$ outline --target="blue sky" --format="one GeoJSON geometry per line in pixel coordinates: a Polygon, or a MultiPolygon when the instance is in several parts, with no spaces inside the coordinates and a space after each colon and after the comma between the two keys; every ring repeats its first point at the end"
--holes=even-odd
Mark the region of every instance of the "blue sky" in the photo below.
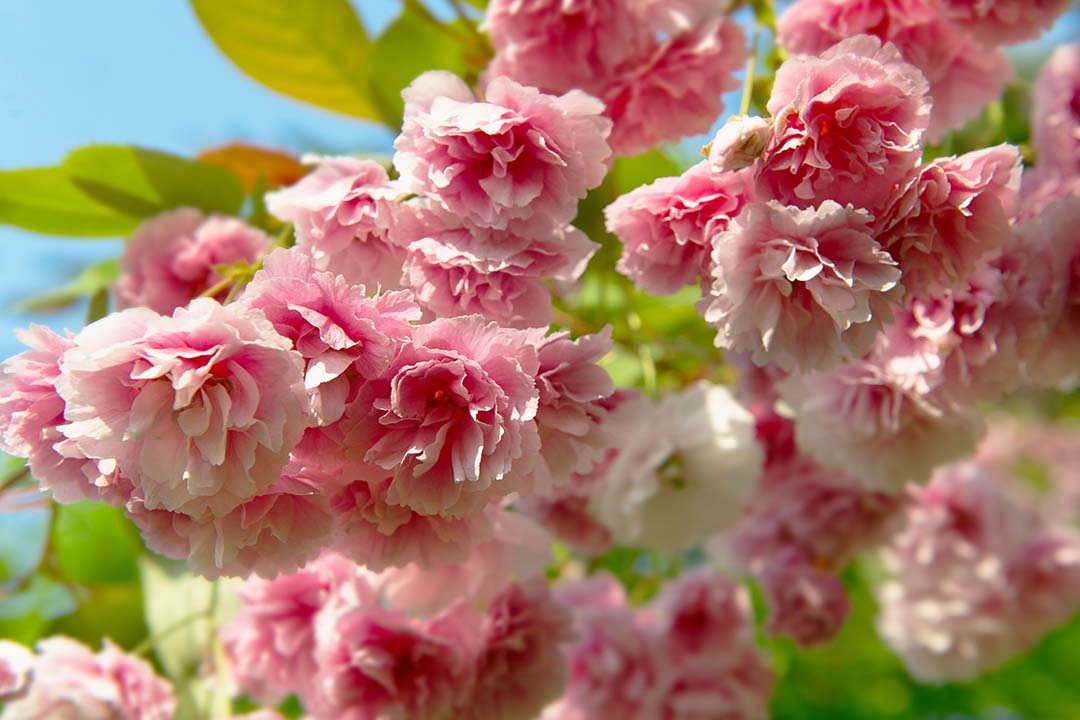
{"type": "MultiPolygon", "coordinates": [[[[131,143],[187,155],[231,141],[242,140],[295,150],[343,151],[388,150],[394,136],[389,130],[299,104],[263,88],[240,73],[213,46],[184,0],[112,0],[108,2],[62,2],[58,0],[1,0],[0,5],[0,87],[4,93],[0,108],[0,169],[55,164],[74,147],[97,142],[131,143]]],[[[10,303],[63,284],[88,262],[119,253],[119,241],[76,241],[39,236],[0,226],[0,243],[6,261],[0,265],[0,359],[21,350],[12,331],[33,321],[78,329],[84,310],[35,317],[11,314],[10,303]]],[[[370,26],[379,27],[396,13],[400,3],[389,0],[352,0],[370,26]]],[[[1077,37],[1080,15],[1075,8],[1046,41],[1061,42],[1077,37]]]]}

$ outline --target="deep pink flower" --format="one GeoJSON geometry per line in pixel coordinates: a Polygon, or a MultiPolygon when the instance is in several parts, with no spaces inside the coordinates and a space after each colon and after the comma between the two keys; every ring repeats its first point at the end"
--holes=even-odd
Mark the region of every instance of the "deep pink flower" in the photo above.
{"type": "Polygon", "coordinates": [[[752,172],[712,174],[707,162],[700,162],[678,177],[663,178],[621,196],[604,210],[607,230],[617,236],[623,245],[622,255],[617,265],[617,270],[632,279],[639,288],[653,294],[669,294],[709,276],[711,268],[710,238],[725,229],[753,197],[752,172]]]}
{"type": "Polygon", "coordinates": [[[1032,121],[1032,140],[1038,154],[1037,165],[1041,172],[1051,171],[1067,178],[1080,174],[1080,42],[1056,48],[1044,65],[1035,83],[1033,94],[1032,121]]]}
{"type": "Polygon", "coordinates": [[[875,237],[898,262],[903,272],[903,283],[908,293],[916,295],[964,286],[966,278],[992,251],[1005,245],[1012,233],[1010,222],[1018,209],[1021,162],[1017,149],[1010,145],[1000,145],[954,157],[940,158],[922,166],[900,185],[885,211],[875,219],[875,237]]]}
{"type": "Polygon", "coordinates": [[[316,658],[318,671],[303,700],[316,718],[342,720],[375,720],[379,718],[451,718],[469,695],[474,683],[480,619],[475,609],[467,605],[457,606],[429,620],[411,620],[401,613],[380,607],[372,600],[358,599],[351,592],[339,592],[331,597],[316,619],[316,658]]]}
{"type": "Polygon", "coordinates": [[[959,27],[972,33],[982,42],[988,45],[1010,44],[1036,38],[1051,27],[1056,19],[1067,10],[1070,4],[1067,0],[942,0],[941,7],[945,16],[959,27]]]}
{"type": "Polygon", "coordinates": [[[32,476],[60,502],[68,503],[86,499],[100,499],[120,506],[126,501],[131,488],[107,463],[101,468],[96,460],[87,458],[72,441],[68,440],[58,429],[64,422],[65,402],[56,389],[60,358],[74,343],[71,337],[62,337],[42,326],[33,326],[28,330],[20,332],[18,338],[30,348],[0,364],[0,450],[15,456],[27,458],[32,476]]]}
{"type": "Polygon", "coordinates": [[[298,247],[311,254],[319,270],[327,270],[343,275],[350,284],[360,284],[371,290],[397,288],[400,279],[403,250],[395,246],[391,238],[395,222],[396,200],[406,192],[389,181],[386,170],[376,162],[348,157],[317,158],[319,163],[315,170],[293,186],[266,195],[268,210],[281,220],[294,223],[298,247]]]}
{"type": "Polygon", "coordinates": [[[475,225],[505,230],[514,221],[534,230],[530,235],[571,220],[576,213],[578,200],[604,179],[611,156],[607,141],[611,123],[601,115],[603,107],[599,101],[577,90],[555,98],[504,77],[496,77],[485,86],[484,101],[478,101],[463,80],[447,72],[433,71],[419,76],[403,93],[406,103],[403,133],[396,139],[394,162],[406,190],[427,195],[450,212],[475,225]]]}
{"type": "Polygon", "coordinates": [[[761,575],[763,590],[770,608],[770,613],[767,628],[770,633],[788,636],[802,646],[818,645],[831,640],[842,627],[850,609],[843,585],[836,576],[815,566],[805,552],[790,546],[769,559],[761,575]]]}
{"type": "Polygon", "coordinates": [[[618,65],[628,58],[639,54],[655,43],[653,33],[622,0],[491,0],[483,27],[487,31],[496,54],[486,73],[491,77],[504,75],[522,84],[533,86],[550,93],[562,93],[576,87],[596,95],[618,65]]]}
{"type": "Polygon", "coordinates": [[[934,102],[926,132],[929,141],[938,142],[947,130],[959,127],[978,114],[983,105],[999,96],[1012,74],[1011,67],[1001,50],[983,47],[967,34],[957,28],[944,17],[939,3],[929,0],[798,0],[778,18],[779,43],[790,53],[820,54],[834,44],[861,33],[868,33],[896,46],[905,60],[918,68],[929,83],[929,93],[934,102]]]}
{"type": "Polygon", "coordinates": [[[214,267],[239,263],[254,264],[274,243],[268,235],[238,219],[214,215],[207,217],[195,208],[179,208],[144,221],[127,242],[120,261],[122,274],[112,288],[118,309],[147,307],[161,314],[170,314],[222,280],[214,267]]]}
{"type": "Polygon", "coordinates": [[[240,303],[263,312],[280,335],[289,339],[306,362],[305,389],[311,394],[313,416],[324,426],[339,419],[350,396],[351,376],[356,374],[363,378],[375,378],[386,370],[396,350],[396,343],[405,340],[411,332],[410,321],[420,320],[420,311],[407,292],[390,292],[368,297],[363,286],[350,285],[341,275],[316,271],[312,259],[301,251],[281,249],[270,254],[240,297],[240,303]]]}
{"type": "Polygon", "coordinates": [[[565,686],[568,674],[567,663],[560,651],[560,644],[572,640],[571,617],[567,609],[553,599],[546,581],[541,577],[525,583],[514,583],[487,604],[483,624],[482,642],[477,658],[476,683],[460,717],[475,720],[532,720],[550,702],[558,698],[565,686]]]}
{"type": "Polygon", "coordinates": [[[844,357],[856,356],[866,349],[883,322],[891,320],[891,304],[898,300],[900,271],[893,259],[873,240],[870,214],[826,200],[819,207],[802,210],[773,201],[751,205],[713,240],[714,280],[709,294],[701,301],[706,321],[717,327],[716,345],[732,350],[752,352],[755,364],[771,362],[786,370],[828,367],[844,357]]]}
{"type": "Polygon", "coordinates": [[[871,36],[860,35],[843,41],[816,56],[800,55],[790,58],[779,68],[767,108],[773,118],[773,137],[757,164],[757,179],[763,191],[786,204],[810,207],[828,199],[872,210],[892,196],[894,184],[918,163],[921,154],[920,137],[928,122],[930,103],[926,96],[927,82],[920,71],[903,60],[898,49],[871,36]]]}
{"type": "Polygon", "coordinates": [[[502,328],[475,315],[439,320],[414,328],[412,342],[401,349],[383,378],[364,385],[347,415],[349,447],[367,449],[362,459],[372,467],[373,479],[381,479],[388,473],[394,477],[385,497],[388,504],[408,507],[424,515],[441,514],[458,518],[475,510],[493,496],[508,494],[533,466],[540,445],[535,420],[539,400],[534,378],[539,367],[535,348],[543,339],[543,330],[521,331],[502,328]]]}
{"type": "Polygon", "coordinates": [[[38,641],[37,654],[32,661],[32,677],[25,693],[5,707],[2,717],[6,720],[46,718],[111,718],[118,720],[171,720],[176,704],[172,689],[166,681],[157,676],[148,662],[122,651],[106,639],[102,650],[95,654],[85,646],[66,637],[56,636],[38,641]]]}
{"type": "Polygon", "coordinates": [[[252,579],[237,591],[243,601],[240,611],[220,630],[220,637],[230,658],[233,676],[242,689],[261,703],[277,703],[296,691],[305,695],[313,682],[317,668],[315,661],[315,618],[333,592],[343,584],[351,584],[358,593],[366,587],[359,579],[356,566],[338,555],[326,554],[300,571],[268,580],[252,579]]]}
{"type": "Polygon", "coordinates": [[[309,423],[302,373],[303,361],[260,312],[237,305],[222,306],[212,299],[198,298],[168,318],[141,307],[115,313],[86,327],[63,355],[57,389],[64,400],[66,424],[59,429],[88,457],[115,461],[122,475],[132,482],[142,503],[149,509],[163,509],[197,515],[207,512],[222,517],[277,481],[292,449],[309,423]]]}
{"type": "Polygon", "coordinates": [[[674,35],[620,65],[612,80],[599,94],[607,106],[607,113],[614,123],[610,143],[617,155],[632,155],[641,153],[665,141],[674,141],[686,136],[707,132],[723,111],[723,94],[739,86],[733,74],[744,66],[748,53],[745,35],[739,25],[728,17],[720,16],[708,20],[685,32],[674,35]]]}

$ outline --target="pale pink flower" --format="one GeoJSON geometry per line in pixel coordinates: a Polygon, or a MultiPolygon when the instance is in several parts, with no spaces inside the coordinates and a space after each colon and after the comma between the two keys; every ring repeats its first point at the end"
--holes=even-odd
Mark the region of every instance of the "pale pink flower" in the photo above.
{"type": "Polygon", "coordinates": [[[611,328],[606,326],[600,333],[584,335],[572,341],[568,332],[559,332],[546,337],[537,348],[539,364],[536,382],[539,393],[539,403],[536,419],[541,441],[540,454],[529,485],[532,492],[546,494],[556,487],[568,483],[572,475],[591,471],[603,457],[612,440],[601,427],[606,411],[604,403],[616,391],[610,375],[596,363],[612,349],[611,328]]]}
{"type": "Polygon", "coordinates": [[[536,232],[569,221],[576,213],[578,201],[603,180],[611,158],[607,140],[611,122],[602,116],[603,106],[599,101],[577,90],[558,97],[547,95],[502,76],[490,80],[484,91],[484,101],[478,101],[463,80],[444,71],[432,71],[419,76],[403,93],[406,102],[405,121],[401,135],[396,139],[394,162],[406,190],[429,196],[450,212],[475,225],[505,230],[512,222],[519,222],[536,232]]]}
{"type": "Polygon", "coordinates": [[[550,93],[561,93],[576,87],[597,95],[618,65],[655,44],[653,33],[622,0],[491,0],[482,29],[487,31],[496,54],[487,71],[489,77],[504,75],[520,83],[533,86],[550,93]]]}
{"type": "Polygon", "coordinates": [[[404,252],[391,241],[395,220],[397,198],[406,192],[390,182],[385,169],[376,162],[348,157],[322,157],[313,172],[292,186],[266,194],[267,209],[281,220],[294,223],[298,247],[311,254],[319,270],[327,270],[343,275],[349,283],[363,285],[371,290],[398,288],[404,252]]]}
{"type": "Polygon", "coordinates": [[[463,562],[473,544],[488,537],[491,531],[489,514],[482,512],[473,512],[460,517],[448,517],[438,514],[421,514],[407,505],[389,504],[387,495],[394,478],[389,474],[381,480],[355,480],[331,498],[330,505],[335,521],[333,548],[356,562],[376,571],[389,567],[416,563],[427,568],[440,563],[463,562]]]}
{"type": "Polygon", "coordinates": [[[0,703],[9,703],[22,696],[28,688],[33,668],[34,656],[29,649],[15,642],[7,640],[0,640],[0,703]]]}
{"type": "Polygon", "coordinates": [[[939,356],[912,352],[902,330],[880,337],[874,351],[862,359],[845,364],[830,371],[791,377],[781,385],[781,396],[794,409],[797,441],[802,451],[821,464],[841,470],[849,477],[866,489],[895,492],[909,482],[926,482],[935,466],[960,458],[972,451],[985,430],[982,418],[976,406],[953,402],[938,383],[939,356]]]}
{"type": "Polygon", "coordinates": [[[238,299],[242,304],[262,311],[280,335],[288,339],[306,362],[304,386],[311,395],[312,414],[321,425],[328,425],[341,417],[350,394],[353,374],[369,379],[381,375],[388,367],[399,342],[404,341],[411,333],[410,321],[420,320],[420,310],[406,292],[388,292],[369,298],[363,286],[350,285],[341,275],[317,271],[311,257],[295,249],[272,252],[238,299]]]}
{"type": "Polygon", "coordinates": [[[198,298],[168,318],[141,307],[115,313],[86,327],[62,357],[57,389],[64,401],[67,424],[59,428],[87,457],[113,460],[148,509],[163,509],[197,515],[206,512],[222,517],[276,482],[293,446],[299,441],[309,420],[302,376],[303,361],[260,312],[237,305],[222,306],[211,298],[198,298]]]}
{"type": "Polygon", "coordinates": [[[780,45],[790,53],[820,54],[834,44],[861,33],[868,33],[896,46],[905,60],[919,69],[928,82],[933,105],[925,135],[931,141],[938,142],[947,130],[959,127],[979,113],[983,105],[999,96],[1013,72],[1002,50],[983,47],[967,34],[957,28],[943,16],[939,3],[931,0],[800,0],[788,8],[777,20],[780,45]]]}
{"type": "Polygon", "coordinates": [[[54,636],[37,642],[37,655],[33,658],[30,683],[24,694],[6,705],[0,716],[4,720],[22,720],[54,718],[77,718],[89,720],[171,720],[176,704],[172,689],[166,681],[157,676],[149,663],[121,650],[106,639],[102,650],[95,654],[87,647],[66,637],[54,636]]]}
{"type": "Polygon", "coordinates": [[[645,396],[619,404],[604,423],[619,449],[591,496],[590,510],[621,544],[673,551],[688,547],[736,523],[763,465],[763,451],[756,441],[753,416],[733,398],[726,388],[702,382],[665,397],[658,404],[645,396]]]}
{"type": "Polygon", "coordinates": [[[883,322],[891,321],[891,305],[898,300],[901,271],[892,258],[872,237],[872,218],[868,213],[827,200],[818,207],[802,210],[773,201],[750,205],[728,228],[713,239],[713,283],[709,294],[701,301],[706,321],[718,328],[716,344],[727,349],[753,352],[753,361],[759,365],[771,362],[786,370],[830,367],[843,357],[857,356],[866,349],[883,322]]]}
{"type": "Polygon", "coordinates": [[[622,64],[600,95],[607,107],[607,113],[614,123],[610,143],[617,155],[633,155],[646,151],[662,142],[679,140],[683,136],[706,133],[723,111],[723,94],[738,87],[734,74],[745,64],[748,53],[745,34],[736,22],[724,15],[708,20],[685,32],[674,35],[622,64]]]}
{"type": "Polygon", "coordinates": [[[231,671],[239,686],[259,702],[276,704],[294,692],[307,693],[317,670],[315,662],[315,618],[333,592],[344,584],[351,584],[362,590],[364,586],[356,566],[338,555],[327,554],[297,572],[268,580],[252,579],[237,591],[243,602],[240,610],[221,629],[220,636],[231,662],[231,671]]]}
{"type": "Polygon", "coordinates": [[[1047,528],[1028,508],[1010,499],[996,476],[973,464],[959,464],[941,470],[926,488],[910,488],[912,500],[905,526],[895,537],[884,556],[892,577],[880,587],[881,612],[878,622],[879,631],[915,677],[925,682],[967,681],[1032,646],[1046,631],[1068,618],[1080,603],[1080,539],[1074,532],[1047,528]]]}
{"type": "Polygon", "coordinates": [[[606,228],[623,243],[622,255],[617,265],[618,271],[631,278],[639,288],[652,294],[669,294],[709,276],[711,268],[710,238],[725,229],[753,197],[752,171],[714,175],[705,161],[692,167],[681,176],[659,179],[621,196],[605,209],[606,228]]]}
{"type": "Polygon", "coordinates": [[[850,609],[844,587],[836,576],[815,566],[806,552],[793,547],[789,547],[770,558],[761,574],[762,587],[770,609],[767,632],[790,637],[801,646],[819,645],[832,639],[844,624],[850,609]]]}
{"type": "Polygon", "coordinates": [[[1032,140],[1038,155],[1037,159],[1039,171],[1051,171],[1065,177],[1073,177],[1080,174],[1080,42],[1056,48],[1041,70],[1034,87],[1032,113],[1032,140]]]}
{"type": "Polygon", "coordinates": [[[148,510],[140,499],[134,497],[128,504],[128,515],[141,530],[147,547],[169,557],[186,559],[192,571],[211,579],[223,576],[247,576],[253,573],[265,578],[294,571],[316,556],[330,541],[332,516],[326,505],[327,484],[298,467],[287,467],[278,481],[224,515],[207,514],[196,516],[160,509],[148,510]]]}
{"type": "Polygon", "coordinates": [[[860,35],[843,41],[816,56],[797,55],[780,66],[767,107],[773,118],[773,137],[756,166],[756,177],[762,188],[778,200],[803,207],[816,206],[826,199],[872,209],[891,197],[894,184],[918,163],[921,152],[919,141],[928,121],[930,104],[926,96],[927,83],[920,71],[903,60],[896,47],[871,36],[860,35]]]}
{"type": "Polygon", "coordinates": [[[477,658],[476,683],[460,717],[475,720],[532,720],[550,702],[558,698],[565,686],[568,674],[567,662],[560,652],[560,644],[572,640],[571,617],[567,609],[553,599],[546,581],[541,577],[525,583],[515,583],[486,604],[481,643],[477,658]]]}
{"type": "Polygon", "coordinates": [[[1067,10],[1070,4],[1068,0],[942,0],[941,5],[944,15],[959,27],[974,34],[979,41],[989,45],[1011,44],[1025,40],[1035,39],[1052,26],[1057,18],[1067,10]]]}
{"type": "Polygon", "coordinates": [[[1005,245],[1012,233],[1010,222],[1018,210],[1021,161],[1017,148],[1009,145],[1000,145],[955,157],[940,158],[924,165],[902,182],[884,211],[875,220],[875,237],[898,262],[903,272],[903,282],[907,292],[916,295],[964,286],[965,280],[992,251],[1005,245]]]}
{"type": "Polygon", "coordinates": [[[762,154],[772,134],[772,126],[770,120],[758,117],[737,115],[729,118],[702,152],[707,156],[709,166],[713,173],[737,171],[749,166],[762,154]]]}
{"type": "Polygon", "coordinates": [[[492,497],[508,494],[533,466],[540,445],[535,420],[539,397],[534,378],[539,368],[536,349],[543,337],[543,330],[522,331],[503,328],[476,315],[439,320],[414,328],[412,342],[402,348],[383,377],[362,387],[345,420],[348,426],[347,445],[361,449],[375,479],[391,474],[394,478],[387,491],[386,503],[407,507],[423,515],[438,514],[460,517],[473,511],[492,497]]]}
{"type": "Polygon", "coordinates": [[[238,219],[215,215],[207,217],[198,209],[180,207],[144,221],[127,242],[120,263],[122,274],[112,288],[117,308],[147,307],[161,314],[170,314],[224,279],[215,268],[236,263],[254,264],[274,243],[268,235],[238,219]]]}
{"type": "Polygon", "coordinates": [[[1063,175],[1051,164],[1024,169],[1021,179],[1021,208],[1019,219],[1024,220],[1037,216],[1053,202],[1063,198],[1080,197],[1080,174],[1063,175]]]}
{"type": "Polygon", "coordinates": [[[130,484],[117,477],[114,471],[104,472],[97,461],[88,458],[57,429],[64,424],[65,402],[56,390],[60,357],[74,344],[71,337],[62,337],[42,326],[33,326],[28,330],[18,332],[19,339],[30,348],[0,364],[0,450],[15,456],[27,458],[32,476],[62,504],[88,499],[98,499],[122,506],[130,492],[130,484]]]}
{"type": "Polygon", "coordinates": [[[374,601],[351,592],[338,592],[331,597],[316,618],[316,650],[317,674],[302,698],[316,719],[363,720],[381,718],[453,718],[469,696],[474,683],[481,620],[477,611],[469,605],[459,605],[428,620],[411,619],[398,612],[380,607],[374,601]]]}

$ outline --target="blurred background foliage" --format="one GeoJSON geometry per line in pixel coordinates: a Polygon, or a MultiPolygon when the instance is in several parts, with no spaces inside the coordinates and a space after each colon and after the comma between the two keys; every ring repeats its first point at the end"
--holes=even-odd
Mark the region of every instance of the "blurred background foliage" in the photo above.
{"type": "MultiPolygon", "coordinates": [[[[278,231],[258,200],[265,189],[294,181],[302,171],[293,155],[225,141],[256,142],[298,152],[309,150],[386,154],[401,115],[400,89],[422,70],[444,67],[474,81],[491,50],[476,28],[483,0],[353,0],[191,0],[191,8],[179,7],[182,20],[137,25],[146,8],[128,0],[109,10],[130,21],[113,27],[101,20],[100,32],[150,47],[156,34],[181,30],[182,50],[225,75],[195,78],[198,91],[213,96],[252,91],[245,113],[278,112],[287,132],[254,121],[238,131],[229,118],[215,116],[213,103],[187,116],[186,124],[217,123],[216,130],[161,140],[151,132],[170,128],[164,118],[139,116],[90,136],[59,127],[35,146],[35,130],[20,114],[0,116],[0,138],[20,146],[8,156],[37,169],[0,171],[0,224],[0,241],[7,241],[2,355],[18,352],[9,330],[33,320],[73,328],[106,310],[104,290],[116,276],[117,237],[128,233],[142,218],[181,204],[243,214],[256,224],[278,231]],[[241,72],[276,92],[356,120],[346,120],[269,95],[221,64],[220,50],[241,72]],[[83,142],[122,141],[124,135],[171,152],[105,144],[66,153],[83,142]],[[99,243],[57,245],[27,231],[79,238],[107,238],[99,243]],[[41,258],[75,258],[58,268],[41,258]]],[[[116,509],[93,501],[58,507],[40,494],[17,458],[0,457],[0,636],[28,644],[51,634],[66,634],[97,647],[106,636],[149,657],[178,684],[182,717],[195,717],[229,703],[198,677],[220,665],[213,630],[235,605],[235,581],[207,582],[145,551],[137,529],[116,509]]],[[[968,718],[1052,720],[1080,717],[1080,616],[1050,634],[1033,650],[971,684],[934,687],[915,683],[877,637],[872,585],[879,572],[874,557],[865,557],[844,572],[854,609],[839,639],[823,648],[803,651],[783,639],[763,638],[778,674],[774,717],[848,719],[968,718]]],[[[732,377],[693,306],[698,292],[691,288],[670,297],[650,298],[613,270],[621,249],[603,227],[602,209],[620,194],[691,165],[706,138],[692,138],[679,145],[617,161],[606,181],[583,201],[577,224],[602,245],[580,285],[557,302],[556,324],[582,334],[612,324],[616,348],[603,362],[619,385],[635,385],[654,393],[680,388],[699,378],[731,383],[732,377]]],[[[1046,40],[1013,49],[1018,75],[1002,99],[926,154],[948,155],[1003,142],[1019,144],[1029,162],[1029,84],[1053,43],[1076,34],[1080,12],[1075,6],[1046,40]]],[[[589,570],[607,569],[625,584],[633,601],[643,602],[684,566],[702,562],[701,553],[672,557],[620,547],[589,563],[589,570]]],[[[57,11],[23,0],[0,6],[0,27],[45,27],[57,11]]],[[[1080,420],[1080,392],[1046,394],[1022,404],[1050,417],[1080,420]]],[[[761,113],[778,56],[766,34],[758,45],[762,69],[747,100],[761,113]]],[[[49,67],[24,68],[12,92],[51,96],[68,88],[48,80],[49,67]]],[[[738,10],[747,22],[780,11],[768,1],[738,10]]],[[[9,53],[18,53],[21,33],[14,33],[9,53]]],[[[294,701],[283,709],[293,718],[300,713],[294,701]]],[[[57,34],[73,33],[68,16],[57,34]]],[[[738,91],[727,102],[733,111],[740,102],[738,91]]],[[[158,55],[139,62],[172,62],[158,55]]],[[[571,559],[558,547],[559,564],[571,559]]],[[[241,699],[234,710],[253,707],[241,699]]]]}

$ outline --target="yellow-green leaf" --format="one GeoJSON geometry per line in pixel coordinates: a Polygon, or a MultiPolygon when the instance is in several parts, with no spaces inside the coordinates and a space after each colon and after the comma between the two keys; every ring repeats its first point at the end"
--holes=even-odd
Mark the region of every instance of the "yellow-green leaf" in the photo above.
{"type": "Polygon", "coordinates": [[[0,171],[0,223],[9,224],[35,232],[58,235],[94,237],[113,237],[127,234],[138,225],[137,219],[97,202],[77,187],[63,168],[54,167],[0,171]]]}
{"type": "Polygon", "coordinates": [[[201,23],[214,42],[237,67],[257,81],[278,92],[320,107],[356,117],[385,122],[390,118],[372,94],[367,64],[370,44],[361,22],[347,0],[192,0],[192,5],[201,23]]]}

